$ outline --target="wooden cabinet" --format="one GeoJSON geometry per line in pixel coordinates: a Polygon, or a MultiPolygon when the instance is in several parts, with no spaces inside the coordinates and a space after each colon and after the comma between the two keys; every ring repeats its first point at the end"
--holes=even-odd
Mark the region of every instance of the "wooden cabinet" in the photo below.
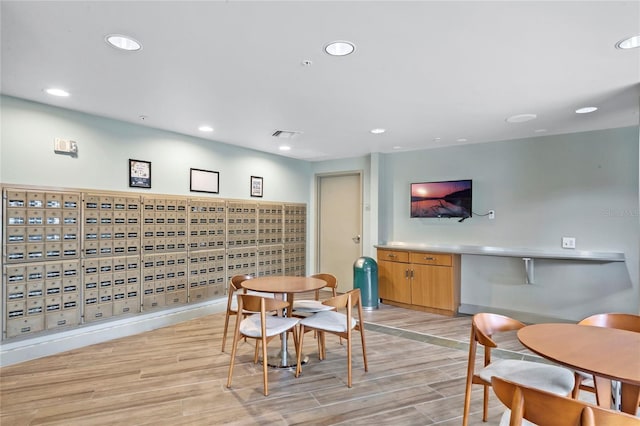
{"type": "Polygon", "coordinates": [[[460,255],[447,253],[436,253],[401,250],[378,249],[379,295],[383,303],[414,309],[449,315],[456,315],[460,299],[460,255]]]}

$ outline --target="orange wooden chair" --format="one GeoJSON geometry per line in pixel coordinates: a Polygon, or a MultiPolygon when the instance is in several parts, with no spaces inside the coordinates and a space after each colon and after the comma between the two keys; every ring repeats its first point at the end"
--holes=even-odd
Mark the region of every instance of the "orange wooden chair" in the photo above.
{"type": "Polygon", "coordinates": [[[228,290],[228,298],[225,319],[222,342],[222,346],[221,351],[224,352],[225,348],[227,334],[229,322],[231,316],[237,316],[238,312],[236,294],[240,290],[244,290],[242,287],[242,282],[254,278],[250,275],[234,275],[230,280],[228,290]]]}
{"type": "MultiPolygon", "coordinates": [[[[263,364],[263,379],[264,395],[268,396],[268,368],[267,345],[272,339],[289,330],[293,330],[295,335],[296,326],[300,320],[296,318],[270,315],[272,311],[281,311],[289,306],[289,302],[267,297],[262,297],[251,294],[238,294],[238,312],[256,312],[241,320],[236,322],[227,385],[230,389],[232,382],[232,377],[238,342],[243,337],[254,339],[261,344],[263,364]]],[[[258,363],[258,344],[256,344],[254,355],[254,363],[258,363]]]]}
{"type": "MultiPolygon", "coordinates": [[[[307,316],[310,314],[326,310],[333,310],[332,306],[324,305],[320,299],[320,289],[315,290],[315,298],[312,300],[304,299],[298,300],[294,300],[292,305],[293,315],[307,316]]],[[[326,273],[320,273],[311,276],[311,277],[320,279],[326,282],[326,286],[323,288],[329,288],[332,292],[332,297],[336,297],[337,279],[334,275],[326,273]]]]}
{"type": "Polygon", "coordinates": [[[355,289],[327,300],[322,303],[336,310],[327,310],[319,312],[300,320],[300,334],[298,342],[296,377],[301,373],[301,357],[304,333],[309,330],[314,330],[318,332],[319,352],[319,359],[322,360],[326,358],[325,334],[328,333],[336,335],[347,340],[347,387],[352,388],[352,338],[354,330],[360,332],[364,366],[364,371],[368,372],[365,338],[360,289],[355,289]],[[358,315],[357,320],[353,314],[355,309],[358,315]],[[337,310],[346,310],[346,314],[337,310]]]}
{"type": "Polygon", "coordinates": [[[487,422],[487,412],[489,395],[488,390],[491,385],[491,377],[496,376],[501,377],[564,396],[570,395],[574,386],[573,372],[563,367],[542,363],[511,359],[500,359],[493,361],[491,357],[491,350],[497,347],[497,343],[491,337],[496,333],[517,330],[525,326],[522,322],[505,316],[489,313],[478,313],[473,316],[472,322],[464,404],[463,426],[468,426],[472,385],[477,384],[484,386],[483,413],[483,421],[487,422]],[[483,368],[475,372],[477,345],[484,345],[484,364],[483,368]]]}
{"type": "MultiPolygon", "coordinates": [[[[579,395],[580,390],[583,390],[595,393],[596,399],[599,406],[609,406],[610,404],[612,391],[611,380],[605,378],[594,376],[588,373],[577,371],[575,373],[575,385],[573,393],[573,397],[577,399],[579,395]],[[585,380],[592,380],[593,384],[585,383],[585,380]]],[[[636,332],[640,332],[640,316],[631,314],[621,313],[603,313],[590,316],[580,321],[578,324],[583,325],[612,328],[636,332]]]]}
{"type": "Polygon", "coordinates": [[[491,380],[492,387],[499,400],[509,408],[503,417],[500,425],[518,426],[522,425],[559,426],[640,426],[640,418],[624,413],[607,409],[581,401],[526,386],[499,378],[495,375],[491,380]]]}

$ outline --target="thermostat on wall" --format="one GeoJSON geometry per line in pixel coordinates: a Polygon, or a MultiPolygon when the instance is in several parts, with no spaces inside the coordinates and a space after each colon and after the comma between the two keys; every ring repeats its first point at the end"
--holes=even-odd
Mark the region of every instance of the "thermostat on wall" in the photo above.
{"type": "Polygon", "coordinates": [[[67,140],[59,138],[55,138],[54,143],[54,152],[58,153],[77,154],[77,144],[75,141],[67,140]]]}

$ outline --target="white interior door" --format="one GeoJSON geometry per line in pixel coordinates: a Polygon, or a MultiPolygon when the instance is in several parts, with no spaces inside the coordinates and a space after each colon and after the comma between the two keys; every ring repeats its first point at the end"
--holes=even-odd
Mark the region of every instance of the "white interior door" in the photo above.
{"type": "Polygon", "coordinates": [[[353,288],[353,264],[362,252],[361,234],[362,230],[361,219],[362,215],[361,198],[361,173],[351,173],[347,174],[318,176],[317,180],[318,188],[318,231],[317,246],[318,260],[317,271],[336,275],[338,282],[338,292],[345,292],[353,288]]]}

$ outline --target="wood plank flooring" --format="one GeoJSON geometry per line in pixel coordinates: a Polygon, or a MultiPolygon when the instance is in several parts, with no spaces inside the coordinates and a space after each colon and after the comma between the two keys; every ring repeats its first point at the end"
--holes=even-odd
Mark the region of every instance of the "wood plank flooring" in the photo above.
{"type": "MultiPolygon", "coordinates": [[[[0,369],[0,424],[5,425],[215,425],[220,424],[243,425],[460,425],[462,415],[470,317],[462,316],[452,318],[382,305],[379,310],[365,312],[365,331],[369,361],[369,373],[363,371],[361,345],[356,338],[353,356],[353,388],[346,387],[346,347],[340,345],[337,338],[327,336],[327,360],[318,362],[316,341],[309,334],[305,339],[304,351],[311,357],[297,380],[292,369],[269,370],[270,396],[262,396],[262,365],[253,363],[253,343],[240,343],[231,389],[226,388],[231,346],[230,342],[226,353],[220,352],[224,313],[211,315],[172,326],[0,369]]],[[[491,397],[489,423],[481,421],[482,388],[473,386],[471,425],[498,424],[503,408],[495,397],[491,397]]],[[[532,356],[517,341],[514,335],[501,340],[502,356],[525,357],[532,356]]],[[[274,340],[269,347],[273,351],[277,350],[279,342],[274,340]]]]}

